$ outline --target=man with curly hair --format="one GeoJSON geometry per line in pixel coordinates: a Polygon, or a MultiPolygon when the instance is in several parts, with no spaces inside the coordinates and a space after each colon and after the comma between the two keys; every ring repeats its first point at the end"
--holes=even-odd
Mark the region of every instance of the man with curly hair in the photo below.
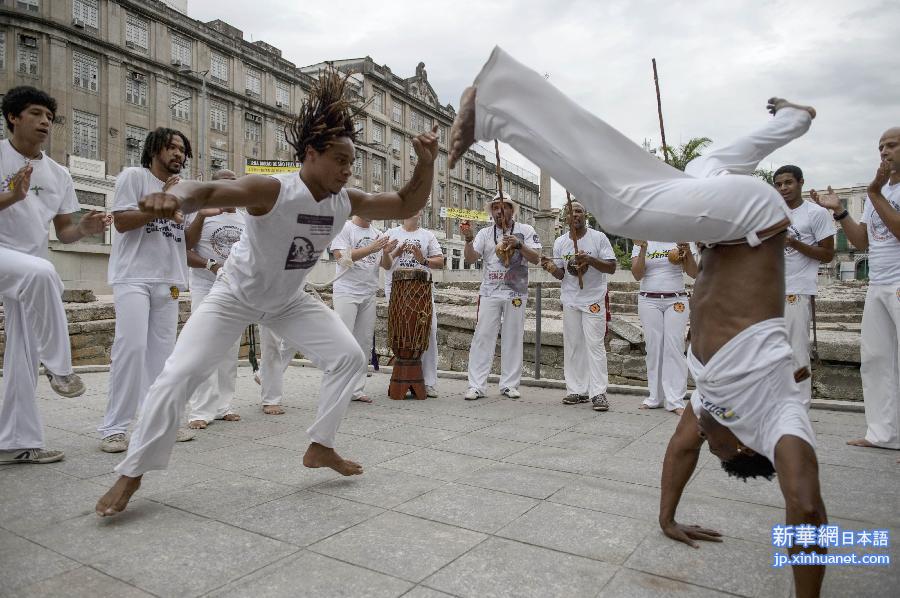
{"type": "Polygon", "coordinates": [[[430,194],[438,147],[437,128],[412,139],[418,159],[412,178],[399,192],[372,194],[346,187],[355,157],[353,118],[359,111],[345,98],[346,77],[329,70],[319,76],[290,128],[290,141],[302,166],[301,172],[270,176],[247,175],[235,181],[181,182],[168,191],[149,194],[140,200],[140,211],[156,217],[181,220],[184,214],[211,207],[246,207],[246,227],[207,297],[185,325],[170,359],[149,391],[126,458],[115,469],[121,476],[95,506],[98,516],[111,516],[124,510],[146,471],[166,468],[176,437],[180,415],[192,391],[213,372],[248,324],[258,322],[276,327],[286,342],[304,352],[323,373],[317,417],[307,432],[312,440],[302,460],[307,468],[328,467],[346,476],[362,474],[362,466],[338,455],[333,448],[338,427],[351,399],[354,384],[365,357],[355,339],[332,310],[302,290],[305,278],[352,213],[370,220],[410,217],[424,206],[430,194]]]}

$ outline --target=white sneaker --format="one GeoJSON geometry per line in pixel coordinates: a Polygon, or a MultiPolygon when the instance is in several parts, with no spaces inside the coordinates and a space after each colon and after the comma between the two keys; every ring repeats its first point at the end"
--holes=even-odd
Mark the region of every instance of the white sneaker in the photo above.
{"type": "Polygon", "coordinates": [[[521,395],[517,389],[511,388],[504,388],[501,392],[501,394],[511,399],[517,399],[521,397],[521,395]]]}
{"type": "Polygon", "coordinates": [[[476,400],[485,397],[484,393],[474,388],[469,388],[465,394],[464,397],[465,400],[476,400]]]}
{"type": "Polygon", "coordinates": [[[47,370],[46,374],[52,389],[59,395],[66,398],[74,398],[82,395],[85,391],[85,387],[82,381],[78,375],[74,373],[64,376],[51,373],[47,370]]]}
{"type": "Polygon", "coordinates": [[[435,387],[433,386],[426,386],[426,396],[432,398],[437,398],[439,395],[435,387]]]}
{"type": "Polygon", "coordinates": [[[54,450],[32,449],[17,449],[8,451],[0,451],[0,465],[11,464],[22,464],[26,463],[35,464],[42,464],[56,462],[61,460],[65,457],[63,451],[54,450]]]}
{"type": "Polygon", "coordinates": [[[193,440],[195,437],[196,433],[192,430],[185,428],[179,428],[177,432],[176,442],[185,442],[193,440]]]}
{"type": "Polygon", "coordinates": [[[125,433],[118,433],[106,437],[101,440],[100,448],[103,452],[112,453],[119,453],[127,451],[129,443],[125,433]]]}

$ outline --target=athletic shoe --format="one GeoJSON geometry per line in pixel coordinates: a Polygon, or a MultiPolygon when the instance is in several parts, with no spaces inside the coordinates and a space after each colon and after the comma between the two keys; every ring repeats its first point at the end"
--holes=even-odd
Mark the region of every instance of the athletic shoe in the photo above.
{"type": "Polygon", "coordinates": [[[261,380],[260,375],[258,371],[257,371],[253,373],[253,378],[256,383],[256,384],[261,385],[261,380]]]}
{"type": "Polygon", "coordinates": [[[117,433],[104,438],[102,440],[100,444],[100,448],[103,452],[112,453],[117,453],[124,452],[128,449],[129,441],[124,433],[117,433]]]}
{"type": "Polygon", "coordinates": [[[484,393],[474,388],[469,388],[465,394],[464,397],[465,400],[475,400],[486,397],[484,393]]]}
{"type": "Polygon", "coordinates": [[[562,400],[562,403],[566,405],[570,405],[582,403],[587,403],[589,399],[586,395],[573,394],[566,395],[562,400]]]}
{"type": "Polygon", "coordinates": [[[501,394],[511,399],[517,399],[521,397],[521,395],[517,389],[511,388],[504,388],[501,392],[501,394]]]}
{"type": "Polygon", "coordinates": [[[176,442],[185,442],[190,441],[194,439],[196,435],[194,431],[186,428],[179,428],[177,432],[176,442]]]}
{"type": "Polygon", "coordinates": [[[593,410],[598,411],[608,411],[609,407],[608,401],[605,394],[601,394],[592,398],[591,401],[593,405],[593,410]]]}
{"type": "Polygon", "coordinates": [[[432,398],[437,398],[439,395],[435,387],[433,386],[426,386],[426,396],[432,398]]]}
{"type": "Polygon", "coordinates": [[[56,462],[61,460],[65,457],[63,451],[54,450],[32,449],[17,449],[9,451],[0,451],[0,465],[11,464],[23,464],[27,463],[34,464],[43,464],[56,462]]]}
{"type": "Polygon", "coordinates": [[[59,395],[66,398],[74,398],[80,396],[85,392],[85,388],[84,384],[78,375],[74,373],[67,375],[57,375],[47,371],[46,373],[52,389],[59,395]]]}

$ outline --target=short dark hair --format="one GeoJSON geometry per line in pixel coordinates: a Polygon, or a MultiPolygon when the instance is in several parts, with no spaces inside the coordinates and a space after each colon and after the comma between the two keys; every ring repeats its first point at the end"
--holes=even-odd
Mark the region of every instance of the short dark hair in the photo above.
{"type": "Polygon", "coordinates": [[[783,165],[776,170],[773,175],[773,180],[777,177],[782,174],[792,174],[797,182],[803,181],[803,174],[802,170],[798,167],[794,165],[783,165]]]}
{"type": "Polygon", "coordinates": [[[30,105],[38,105],[48,108],[55,118],[57,107],[57,101],[45,92],[31,86],[19,86],[11,89],[4,95],[2,103],[2,111],[6,126],[10,132],[14,132],[14,127],[9,119],[9,113],[17,117],[30,105]]]}
{"type": "Polygon", "coordinates": [[[750,477],[762,477],[768,480],[772,480],[774,478],[776,471],[773,465],[765,456],[755,452],[751,454],[745,453],[740,453],[736,456],[726,461],[721,461],[721,467],[730,476],[736,477],[745,481],[750,477]]]}
{"type": "Polygon", "coordinates": [[[343,75],[333,69],[327,69],[315,80],[307,98],[303,100],[297,115],[286,131],[288,143],[292,146],[299,162],[304,163],[307,146],[323,153],[336,140],[341,137],[347,137],[354,143],[357,139],[357,133],[353,118],[361,112],[362,107],[355,107],[346,90],[347,83],[350,73],[343,75]]]}
{"type": "Polygon", "coordinates": [[[167,148],[173,135],[180,136],[183,142],[185,150],[185,159],[182,164],[182,168],[188,159],[192,157],[192,151],[190,143],[187,137],[181,131],[169,128],[159,127],[148,134],[144,142],[143,150],[141,158],[141,165],[145,168],[150,168],[154,157],[161,151],[167,148]]]}

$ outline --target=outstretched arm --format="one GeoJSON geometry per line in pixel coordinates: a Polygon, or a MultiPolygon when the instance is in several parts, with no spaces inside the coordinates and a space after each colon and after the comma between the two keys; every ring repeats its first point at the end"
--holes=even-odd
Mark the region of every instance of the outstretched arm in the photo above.
{"type": "MultiPolygon", "coordinates": [[[[848,214],[838,221],[844,231],[847,238],[853,246],[862,251],[868,250],[868,233],[865,225],[857,222],[848,214]]],[[[840,199],[830,186],[827,186],[827,192],[821,195],[815,190],[810,190],[810,197],[815,203],[832,211],[835,216],[839,216],[846,211],[843,207],[840,199]]]]}
{"type": "Polygon", "coordinates": [[[206,208],[243,207],[253,216],[260,216],[269,212],[277,201],[280,190],[280,183],[277,179],[262,175],[248,175],[235,180],[225,180],[209,182],[189,181],[180,182],[168,192],[154,193],[141,198],[139,205],[141,211],[154,217],[170,218],[177,222],[183,222],[183,214],[206,208]]]}
{"type": "Polygon", "coordinates": [[[434,172],[434,162],[438,153],[438,128],[436,124],[431,132],[421,134],[411,140],[418,158],[413,174],[409,182],[397,192],[370,194],[357,189],[347,189],[352,206],[351,213],[367,220],[404,219],[414,215],[425,206],[431,192],[434,172]]]}
{"type": "Polygon", "coordinates": [[[700,449],[704,441],[698,433],[698,423],[692,407],[688,405],[684,410],[675,432],[669,442],[665,455],[661,480],[661,493],[659,519],[660,526],[665,535],[673,539],[687,544],[695,548],[700,547],[695,540],[721,542],[721,534],[716,531],[692,525],[691,526],[680,524],[675,521],[675,514],[684,489],[695,469],[698,461],[700,449]]]}

